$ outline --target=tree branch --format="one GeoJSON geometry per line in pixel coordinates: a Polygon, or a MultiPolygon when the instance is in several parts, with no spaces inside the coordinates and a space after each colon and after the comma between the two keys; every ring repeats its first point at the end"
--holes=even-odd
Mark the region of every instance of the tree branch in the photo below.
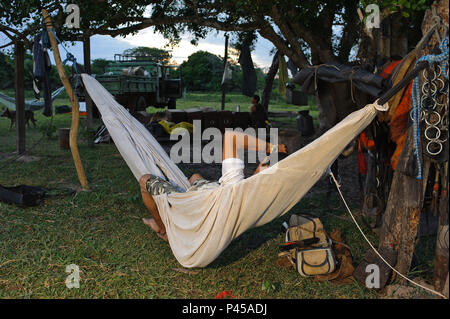
{"type": "Polygon", "coordinates": [[[0,46],[0,50],[1,49],[5,48],[14,44],[14,42],[12,41],[8,43],[0,46]]]}
{"type": "Polygon", "coordinates": [[[226,21],[222,22],[211,18],[203,18],[199,16],[163,16],[165,17],[149,18],[140,18],[142,19],[131,18],[126,21],[139,21],[139,23],[126,27],[114,29],[107,29],[107,25],[94,30],[93,33],[106,35],[110,35],[114,37],[122,34],[126,34],[138,31],[146,28],[165,24],[165,25],[188,24],[195,24],[223,31],[250,31],[255,29],[258,27],[253,22],[237,24],[233,24],[226,21]]]}
{"type": "Polygon", "coordinates": [[[304,67],[309,64],[307,59],[303,52],[303,50],[298,40],[299,39],[298,35],[295,35],[291,29],[288,23],[285,23],[286,20],[282,19],[281,15],[275,4],[272,8],[272,12],[271,16],[275,23],[278,27],[283,35],[289,43],[292,49],[287,52],[286,51],[286,55],[293,60],[296,65],[300,68],[304,67]],[[296,60],[301,63],[299,66],[296,61],[296,60]],[[291,51],[291,55],[287,54],[291,51]]]}

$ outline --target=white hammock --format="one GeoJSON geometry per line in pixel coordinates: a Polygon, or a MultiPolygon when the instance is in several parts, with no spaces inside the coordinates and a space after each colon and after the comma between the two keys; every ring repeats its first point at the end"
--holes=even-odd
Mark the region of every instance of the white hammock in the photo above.
{"type": "MultiPolygon", "coordinates": [[[[320,178],[341,152],[374,118],[378,110],[387,110],[376,104],[371,104],[351,114],[319,138],[266,170],[235,184],[222,186],[213,189],[181,193],[163,194],[154,197],[167,232],[169,243],[176,259],[185,267],[204,267],[210,263],[237,237],[250,228],[261,226],[288,212],[320,178]]],[[[82,78],[88,93],[102,114],[102,118],[120,153],[132,171],[137,180],[144,174],[151,174],[166,178],[173,184],[185,189],[189,186],[187,179],[145,127],[125,110],[101,84],[89,75],[83,74],[82,78]]]]}

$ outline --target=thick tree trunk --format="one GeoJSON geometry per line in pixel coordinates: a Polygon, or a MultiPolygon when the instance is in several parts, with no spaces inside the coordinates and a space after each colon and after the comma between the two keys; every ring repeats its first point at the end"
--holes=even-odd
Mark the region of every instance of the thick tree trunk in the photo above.
{"type": "Polygon", "coordinates": [[[406,22],[404,18],[399,13],[392,15],[391,20],[391,25],[390,52],[390,56],[395,56],[395,55],[399,56],[404,57],[408,54],[408,34],[403,30],[407,30],[406,22]]]}
{"type": "Polygon", "coordinates": [[[279,61],[278,56],[279,52],[277,51],[274,56],[270,67],[269,70],[266,75],[265,81],[265,85],[262,96],[262,105],[264,108],[266,112],[267,115],[268,113],[268,108],[271,95],[272,88],[275,76],[277,73],[279,66],[279,61]]]}
{"type": "Polygon", "coordinates": [[[390,192],[384,216],[380,234],[380,243],[379,248],[386,246],[390,247],[397,251],[397,263],[395,267],[399,272],[405,274],[409,271],[418,233],[420,214],[423,204],[423,185],[427,178],[427,169],[424,168],[423,180],[417,179],[413,170],[411,169],[414,165],[416,160],[412,151],[414,148],[413,127],[411,126],[407,129],[407,133],[402,152],[394,174],[390,192]]]}
{"type": "MultiPolygon", "coordinates": [[[[385,246],[390,246],[398,252],[396,269],[402,273],[406,274],[409,270],[418,232],[419,219],[423,204],[424,194],[428,177],[429,168],[431,164],[425,157],[422,161],[423,165],[423,180],[417,180],[414,175],[413,169],[416,159],[413,153],[414,148],[413,137],[413,128],[412,124],[408,129],[402,152],[394,174],[389,197],[383,219],[383,223],[380,234],[380,247],[385,246]]],[[[441,213],[435,264],[435,285],[438,290],[442,290],[445,283],[448,271],[448,232],[446,241],[440,239],[445,238],[444,234],[448,231],[448,213],[447,206],[448,200],[447,187],[443,187],[444,191],[441,195],[441,213]]],[[[448,1],[439,1],[432,5],[438,7],[437,14],[444,13],[446,17],[441,15],[442,20],[448,24],[448,1]],[[443,6],[447,6],[447,10],[439,10],[443,6]]],[[[424,34],[429,30],[431,18],[431,9],[425,15],[423,24],[422,33],[424,34]]],[[[435,40],[432,38],[429,43],[432,48],[436,44],[435,40]]],[[[419,52],[426,55],[429,52],[419,52]]]]}

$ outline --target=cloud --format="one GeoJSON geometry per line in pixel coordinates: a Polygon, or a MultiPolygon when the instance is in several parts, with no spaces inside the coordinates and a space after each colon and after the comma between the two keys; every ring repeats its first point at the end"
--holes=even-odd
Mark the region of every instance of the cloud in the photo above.
{"type": "MultiPolygon", "coordinates": [[[[190,36],[183,36],[179,44],[174,47],[167,47],[168,42],[161,34],[153,32],[151,28],[139,31],[137,34],[124,37],[126,38],[118,37],[114,38],[110,36],[100,35],[96,35],[91,38],[91,59],[95,59],[102,58],[111,60],[114,59],[114,54],[121,53],[125,50],[133,47],[140,46],[156,47],[171,50],[173,58],[177,63],[181,63],[188,58],[188,56],[200,50],[207,51],[220,56],[224,56],[224,42],[225,44],[224,31],[212,32],[204,39],[200,39],[197,45],[192,45],[190,36]]],[[[268,40],[258,37],[252,56],[254,63],[259,67],[266,67],[270,66],[272,58],[269,51],[273,48],[273,44],[268,40]]],[[[83,46],[81,42],[77,42],[72,47],[69,43],[65,43],[67,49],[77,57],[79,63],[83,64],[83,46]]],[[[64,61],[65,56],[65,51],[60,47],[60,52],[64,61]]]]}
{"type": "MultiPolygon", "coordinates": [[[[188,58],[188,56],[200,50],[206,51],[220,56],[224,56],[224,49],[225,39],[223,31],[213,32],[207,35],[205,39],[200,39],[197,45],[192,45],[190,36],[183,36],[179,44],[174,47],[165,47],[169,43],[161,34],[153,32],[153,29],[150,28],[142,30],[136,34],[127,36],[123,40],[132,46],[145,46],[171,49],[173,58],[177,63],[181,63],[188,58]]],[[[266,67],[270,66],[272,59],[270,55],[270,51],[273,47],[272,43],[264,38],[258,37],[255,49],[252,53],[252,57],[256,65],[260,67],[266,67]]]]}

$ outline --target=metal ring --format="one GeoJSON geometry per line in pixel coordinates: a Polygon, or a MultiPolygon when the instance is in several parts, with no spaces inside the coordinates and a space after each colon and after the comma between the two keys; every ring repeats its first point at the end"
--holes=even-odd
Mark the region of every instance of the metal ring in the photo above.
{"type": "Polygon", "coordinates": [[[424,134],[427,139],[431,141],[439,139],[440,135],[441,135],[441,131],[440,130],[437,126],[431,125],[426,128],[424,134]],[[436,129],[436,133],[437,132],[435,137],[429,137],[427,133],[430,129],[436,129]]]}
{"type": "Polygon", "coordinates": [[[438,78],[440,77],[442,73],[442,69],[440,65],[441,64],[437,64],[435,65],[436,67],[439,71],[436,75],[436,70],[435,73],[437,78],[438,78]]]}
{"type": "Polygon", "coordinates": [[[437,88],[436,82],[437,81],[433,80],[431,88],[431,92],[432,96],[435,96],[438,91],[438,86],[437,88]]]}
{"type": "Polygon", "coordinates": [[[428,96],[428,92],[427,94],[423,94],[421,98],[420,107],[424,109],[434,109],[436,105],[436,101],[434,96],[428,96]],[[431,99],[432,101],[432,105],[430,107],[426,105],[424,105],[427,99],[431,99]]]}
{"type": "Polygon", "coordinates": [[[441,119],[441,115],[437,112],[435,111],[433,111],[427,114],[429,116],[425,116],[425,123],[428,125],[434,126],[439,124],[440,123],[442,118],[441,119]],[[429,117],[430,119],[431,114],[436,114],[438,116],[438,120],[434,123],[428,121],[429,117]]]}
{"type": "Polygon", "coordinates": [[[438,87],[438,89],[439,91],[443,89],[445,87],[445,83],[442,78],[439,77],[437,80],[437,82],[441,82],[442,84],[442,86],[438,87]]]}
{"type": "Polygon", "coordinates": [[[426,147],[427,151],[430,155],[437,155],[442,151],[443,147],[442,143],[438,140],[433,140],[429,142],[426,147]],[[430,150],[430,146],[433,142],[434,143],[438,145],[439,145],[439,150],[435,152],[431,152],[430,150]]]}
{"type": "MultiPolygon", "coordinates": [[[[429,80],[428,77],[428,73],[430,73],[426,70],[428,69],[424,69],[422,73],[423,78],[427,81],[429,80]]],[[[432,71],[434,76],[431,80],[432,81],[434,81],[436,79],[436,75],[437,76],[435,71],[432,71]]]]}
{"type": "MultiPolygon", "coordinates": [[[[409,113],[410,115],[410,119],[413,121],[415,121],[414,114],[414,109],[410,109],[409,113]]],[[[419,122],[423,120],[425,115],[425,111],[423,110],[421,110],[419,120],[419,122]]]]}
{"type": "Polygon", "coordinates": [[[440,139],[438,140],[442,143],[445,143],[448,139],[448,129],[444,129],[446,130],[441,130],[441,133],[440,136],[445,136],[445,139],[440,139]],[[442,132],[447,132],[447,134],[443,133],[442,132]]]}
{"type": "MultiPolygon", "coordinates": [[[[429,92],[429,84],[430,82],[426,81],[428,82],[424,82],[422,86],[422,92],[423,96],[426,96],[429,92]]],[[[432,83],[431,81],[431,88],[432,86],[431,93],[434,95],[437,91],[437,87],[434,81],[434,79],[432,83]],[[434,90],[433,88],[434,86],[434,90]]]]}
{"type": "Polygon", "coordinates": [[[432,108],[435,109],[437,107],[441,107],[446,105],[446,101],[442,102],[444,103],[439,103],[437,100],[439,99],[435,99],[436,102],[434,107],[432,108]]]}

